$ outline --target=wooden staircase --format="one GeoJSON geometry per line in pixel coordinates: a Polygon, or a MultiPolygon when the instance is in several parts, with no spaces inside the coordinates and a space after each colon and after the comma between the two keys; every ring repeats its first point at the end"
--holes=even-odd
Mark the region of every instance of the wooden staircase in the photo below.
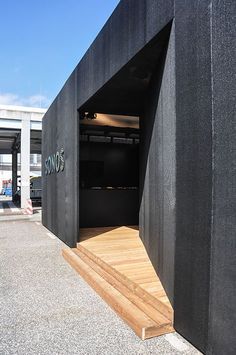
{"type": "Polygon", "coordinates": [[[173,326],[173,311],[169,302],[150,262],[143,246],[137,234],[137,230],[126,227],[122,227],[111,230],[96,229],[95,236],[91,237],[91,230],[84,230],[85,234],[89,237],[72,249],[63,249],[62,254],[68,262],[87,282],[116,312],[135,332],[142,340],[174,331],[173,326]],[[127,238],[120,238],[124,234],[128,235],[127,238]]]}

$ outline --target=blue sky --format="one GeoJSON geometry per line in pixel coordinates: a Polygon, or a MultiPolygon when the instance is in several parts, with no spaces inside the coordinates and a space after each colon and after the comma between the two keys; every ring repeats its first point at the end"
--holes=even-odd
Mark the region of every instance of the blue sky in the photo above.
{"type": "Polygon", "coordinates": [[[0,57],[0,104],[10,104],[40,107],[47,107],[55,97],[74,68],[84,54],[119,2],[119,0],[0,0],[0,42],[1,46],[0,57]]]}

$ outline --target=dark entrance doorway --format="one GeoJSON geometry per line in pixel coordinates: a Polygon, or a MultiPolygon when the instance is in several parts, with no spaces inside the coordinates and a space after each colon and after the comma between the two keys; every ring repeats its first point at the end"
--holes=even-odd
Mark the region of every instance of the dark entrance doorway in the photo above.
{"type": "Polygon", "coordinates": [[[132,225],[138,225],[139,217],[139,119],[135,117],[114,115],[98,114],[91,116],[91,114],[86,114],[80,121],[80,195],[79,199],[80,203],[80,228],[87,228],[132,225]]]}

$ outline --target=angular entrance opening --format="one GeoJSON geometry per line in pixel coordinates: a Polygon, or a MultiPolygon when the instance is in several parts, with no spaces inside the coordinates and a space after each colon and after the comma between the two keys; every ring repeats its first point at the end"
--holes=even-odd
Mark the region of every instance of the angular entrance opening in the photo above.
{"type": "Polygon", "coordinates": [[[173,263],[174,255],[172,245],[174,234],[172,227],[174,223],[172,216],[174,212],[166,209],[165,176],[164,151],[173,156],[174,150],[169,149],[174,136],[172,108],[165,109],[163,104],[165,96],[171,97],[172,93],[171,71],[172,49],[169,45],[171,25],[170,23],[133,58],[109,81],[79,109],[80,125],[80,133],[79,154],[80,158],[79,175],[80,184],[79,199],[79,210],[80,230],[77,247],[72,250],[64,250],[64,256],[88,282],[130,326],[142,339],[173,332],[173,310],[171,304],[173,293],[173,263]],[[170,141],[166,140],[168,129],[170,133],[170,141]],[[168,216],[169,227],[166,229],[166,216],[168,216]],[[162,126],[166,119],[167,127],[162,126]],[[166,68],[166,57],[168,63],[166,68]]]}

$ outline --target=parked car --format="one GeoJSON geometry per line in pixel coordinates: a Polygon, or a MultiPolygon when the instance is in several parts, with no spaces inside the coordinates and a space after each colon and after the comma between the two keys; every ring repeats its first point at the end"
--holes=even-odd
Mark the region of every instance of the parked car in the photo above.
{"type": "Polygon", "coordinates": [[[11,197],[12,195],[12,188],[10,187],[8,187],[4,189],[4,195],[7,196],[11,197]]]}
{"type": "MultiPolygon", "coordinates": [[[[41,203],[42,191],[42,181],[41,176],[37,177],[32,177],[30,180],[30,198],[32,201],[33,202],[41,203]]],[[[21,189],[19,188],[15,194],[14,197],[14,201],[19,203],[20,201],[21,193],[21,189]]]]}

